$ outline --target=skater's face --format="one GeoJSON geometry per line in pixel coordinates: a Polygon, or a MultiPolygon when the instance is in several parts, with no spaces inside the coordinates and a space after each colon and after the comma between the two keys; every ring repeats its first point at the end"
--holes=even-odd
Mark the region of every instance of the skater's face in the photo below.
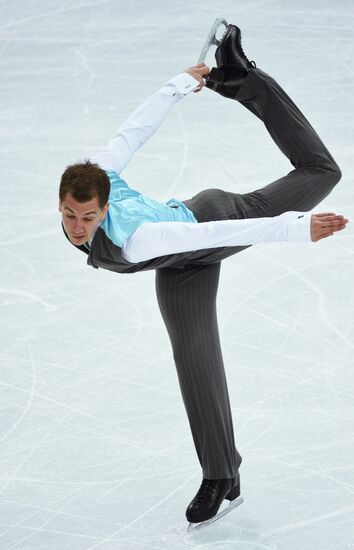
{"type": "Polygon", "coordinates": [[[91,236],[94,234],[100,223],[105,218],[108,208],[108,203],[101,209],[99,206],[98,197],[94,197],[92,200],[82,203],[76,201],[68,192],[63,201],[59,201],[59,210],[62,214],[63,225],[71,243],[78,246],[81,245],[90,240],[91,236]]]}

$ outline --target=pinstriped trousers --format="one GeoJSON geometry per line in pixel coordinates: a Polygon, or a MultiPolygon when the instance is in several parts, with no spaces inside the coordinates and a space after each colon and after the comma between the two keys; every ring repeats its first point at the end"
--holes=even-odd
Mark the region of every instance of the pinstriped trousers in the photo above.
{"type": "MultiPolygon", "coordinates": [[[[234,478],[241,464],[242,458],[235,445],[234,430],[217,321],[216,300],[222,260],[249,247],[240,246],[200,250],[186,253],[188,260],[182,269],[170,267],[156,269],[155,283],[158,303],[171,343],[181,391],[199,461],[206,479],[234,478]]],[[[254,114],[262,120],[275,143],[288,158],[295,168],[283,177],[253,192],[239,194],[217,189],[205,189],[190,199],[183,201],[192,211],[199,222],[218,220],[274,216],[290,210],[309,211],[326,197],[341,178],[341,171],[331,155],[313,128],[291,99],[273,78],[258,68],[250,70],[239,91],[236,99],[254,114]]]]}

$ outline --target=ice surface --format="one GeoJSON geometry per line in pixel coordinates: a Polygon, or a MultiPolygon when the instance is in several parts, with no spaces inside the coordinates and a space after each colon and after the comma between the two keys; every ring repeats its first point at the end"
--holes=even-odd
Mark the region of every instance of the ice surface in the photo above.
{"type": "MultiPolygon", "coordinates": [[[[354,248],[353,227],[318,243],[277,244],[253,247],[223,262],[218,297],[218,317],[238,449],[242,456],[242,507],[189,538],[184,511],[199,487],[202,476],[180,393],[168,336],[156,302],[153,270],[125,276],[86,267],[85,256],[68,244],[62,232],[57,207],[58,181],[66,165],[96,152],[134,108],[164,82],[196,62],[213,20],[220,15],[241,27],[246,55],[279,81],[312,123],[342,169],[343,179],[317,210],[342,212],[353,224],[354,8],[352,1],[230,1],[163,1],[3,0],[0,5],[1,206],[1,421],[0,550],[152,550],[192,548],[252,550],[342,550],[354,547],[354,481],[353,408],[354,333],[353,312],[354,248]]],[[[128,184],[163,202],[173,196],[183,200],[210,186],[238,192],[249,192],[289,172],[293,168],[269,137],[261,122],[243,107],[206,89],[187,97],[175,107],[158,132],[136,155],[123,174],[128,184]]],[[[206,60],[212,67],[213,51],[206,60]]]]}

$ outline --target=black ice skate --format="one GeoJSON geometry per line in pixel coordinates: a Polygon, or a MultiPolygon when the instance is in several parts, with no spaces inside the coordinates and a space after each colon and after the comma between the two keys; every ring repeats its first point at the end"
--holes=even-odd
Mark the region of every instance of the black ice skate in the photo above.
{"type": "Polygon", "coordinates": [[[249,61],[244,52],[241,43],[241,30],[236,26],[231,24],[226,27],[225,32],[215,52],[215,57],[218,68],[226,65],[230,65],[242,71],[248,72],[249,69],[257,67],[254,61],[249,61]]]}
{"type": "Polygon", "coordinates": [[[218,519],[243,502],[243,498],[238,498],[240,495],[240,479],[238,473],[236,478],[220,479],[208,480],[210,479],[203,479],[202,483],[197,493],[188,506],[186,512],[186,517],[190,524],[188,530],[199,528],[218,519]],[[230,500],[229,507],[218,514],[217,513],[224,499],[230,500]],[[192,529],[191,523],[205,522],[192,529]],[[232,504],[230,501],[236,501],[232,504]]]}
{"type": "Polygon", "coordinates": [[[254,61],[249,61],[243,50],[241,43],[241,31],[236,25],[227,25],[225,33],[220,41],[215,53],[217,68],[212,68],[206,79],[206,86],[227,98],[236,99],[238,91],[250,69],[257,67],[254,61]]]}

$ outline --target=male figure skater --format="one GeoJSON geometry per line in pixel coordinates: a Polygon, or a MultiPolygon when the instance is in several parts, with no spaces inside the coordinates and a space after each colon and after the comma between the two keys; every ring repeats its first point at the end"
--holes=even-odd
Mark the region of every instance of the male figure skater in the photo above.
{"type": "Polygon", "coordinates": [[[288,241],[315,242],[345,228],[348,219],[334,213],[311,214],[307,212],[328,195],[341,177],[341,171],[332,156],[302,113],[275,80],[248,60],[242,49],[240,29],[229,24],[215,54],[218,66],[211,70],[204,64],[192,67],[169,81],[155,94],[149,98],[131,115],[104,149],[86,162],[68,166],[62,175],[59,194],[63,230],[70,242],[88,255],[87,264],[122,273],[129,273],[150,269],[156,269],[156,288],[158,304],[170,338],[181,390],[197,454],[202,468],[203,478],[200,488],[186,510],[186,518],[195,524],[215,516],[224,499],[233,500],[240,494],[239,469],[242,459],[235,445],[232,419],[217,322],[216,301],[220,270],[222,260],[254,244],[265,242],[288,241]],[[199,92],[204,85],[222,95],[238,101],[263,121],[272,138],[295,168],[287,175],[257,190],[242,194],[216,189],[206,189],[184,202],[174,198],[164,203],[160,203],[132,189],[120,178],[120,174],[133,154],[155,131],[173,105],[190,91],[199,92]]]}

